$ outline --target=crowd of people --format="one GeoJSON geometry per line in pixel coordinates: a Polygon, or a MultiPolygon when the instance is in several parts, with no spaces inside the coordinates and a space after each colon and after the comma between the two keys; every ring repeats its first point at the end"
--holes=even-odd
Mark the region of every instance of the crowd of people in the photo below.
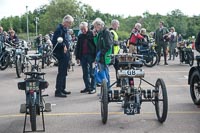
{"type": "MultiPolygon", "coordinates": [[[[109,66],[111,62],[111,58],[107,55],[120,53],[120,44],[119,37],[117,32],[120,26],[120,22],[116,19],[111,20],[110,28],[106,28],[104,21],[100,18],[96,18],[93,22],[90,28],[87,22],[81,22],[79,26],[80,30],[78,36],[76,37],[71,28],[74,21],[74,19],[71,15],[67,15],[63,18],[62,23],[59,23],[54,32],[51,31],[43,37],[42,34],[39,34],[35,41],[38,53],[40,53],[42,44],[46,43],[54,49],[54,53],[58,61],[58,71],[56,79],[55,92],[55,97],[67,97],[71,92],[67,90],[66,84],[67,68],[69,63],[70,55],[70,45],[72,41],[77,41],[75,52],[75,58],[77,63],[82,67],[83,76],[83,80],[85,87],[79,93],[85,93],[92,94],[96,93],[96,84],[94,73],[94,62],[98,62],[102,70],[105,70],[107,79],[107,86],[110,86],[109,66]],[[57,40],[58,36],[63,38],[63,43],[58,43],[57,40]]],[[[158,60],[157,65],[160,65],[161,59],[162,54],[164,58],[164,65],[168,65],[168,60],[175,60],[175,50],[177,46],[177,43],[182,42],[182,38],[181,34],[178,35],[174,27],[168,28],[164,26],[164,22],[160,21],[157,29],[153,32],[147,33],[146,29],[142,27],[141,23],[135,23],[131,31],[130,36],[127,40],[126,46],[129,48],[128,53],[137,53],[141,46],[148,47],[149,43],[153,40],[155,40],[156,47],[155,48],[157,52],[158,56],[158,60]],[[167,60],[167,55],[170,57],[167,60]]],[[[10,29],[8,33],[3,31],[3,27],[0,27],[0,42],[8,42],[14,44],[18,42],[19,40],[13,29],[10,29]]],[[[118,61],[116,58],[113,65],[116,72],[117,87],[120,87],[121,80],[117,78],[118,65],[118,61]]]]}

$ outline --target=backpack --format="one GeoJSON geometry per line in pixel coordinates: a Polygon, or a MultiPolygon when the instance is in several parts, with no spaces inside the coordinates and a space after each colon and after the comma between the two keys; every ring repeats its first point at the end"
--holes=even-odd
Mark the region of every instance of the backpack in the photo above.
{"type": "Polygon", "coordinates": [[[200,32],[199,32],[196,38],[195,45],[196,50],[199,52],[200,52],[200,32]]]}

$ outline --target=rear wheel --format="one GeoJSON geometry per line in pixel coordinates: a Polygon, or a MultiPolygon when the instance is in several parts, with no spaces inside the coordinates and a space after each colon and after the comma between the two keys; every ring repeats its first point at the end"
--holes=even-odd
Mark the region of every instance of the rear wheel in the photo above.
{"type": "Polygon", "coordinates": [[[191,97],[193,101],[194,104],[196,105],[200,105],[200,75],[198,71],[194,71],[191,77],[190,84],[190,91],[191,97]]]}
{"type": "Polygon", "coordinates": [[[29,108],[30,114],[30,119],[31,127],[32,131],[36,131],[36,116],[37,112],[36,109],[36,105],[31,106],[31,104],[29,108]]]}
{"type": "Polygon", "coordinates": [[[108,115],[108,94],[107,83],[105,79],[102,81],[101,90],[101,113],[102,123],[105,124],[106,124],[108,115]]]}
{"type": "Polygon", "coordinates": [[[158,55],[155,53],[153,52],[148,55],[144,55],[147,56],[143,58],[146,58],[144,64],[144,65],[148,67],[152,67],[155,66],[158,60],[158,55]]]}
{"type": "Polygon", "coordinates": [[[22,70],[23,69],[22,66],[21,59],[20,58],[16,58],[16,63],[15,61],[16,69],[16,73],[18,78],[22,77],[21,76],[22,70]]]}
{"type": "Polygon", "coordinates": [[[157,79],[155,86],[155,107],[157,118],[160,123],[162,123],[166,120],[167,116],[168,108],[168,100],[166,87],[164,81],[161,79],[157,79]]]}

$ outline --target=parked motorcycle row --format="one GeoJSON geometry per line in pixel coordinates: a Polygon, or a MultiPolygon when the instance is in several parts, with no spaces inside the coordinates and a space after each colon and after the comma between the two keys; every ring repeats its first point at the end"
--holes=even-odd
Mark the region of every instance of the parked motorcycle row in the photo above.
{"type": "MultiPolygon", "coordinates": [[[[16,44],[8,43],[2,43],[1,41],[0,54],[0,70],[4,70],[10,67],[11,68],[15,68],[17,77],[20,78],[23,72],[28,71],[30,62],[27,58],[29,49],[25,43],[24,41],[20,41],[16,44]]],[[[53,49],[52,47],[45,43],[43,44],[42,45],[40,51],[35,51],[35,53],[37,53],[41,54],[42,58],[40,62],[40,65],[43,70],[46,67],[44,66],[48,66],[53,63],[56,67],[57,63],[58,63],[56,57],[54,56],[53,49]]],[[[70,70],[74,71],[74,67],[73,69],[74,64],[72,60],[73,52],[74,54],[76,42],[71,45],[70,48],[70,63],[69,61],[68,71],[70,70]]]]}
{"type": "Polygon", "coordinates": [[[24,72],[26,64],[27,64],[26,60],[26,56],[28,51],[28,47],[27,46],[24,42],[25,41],[20,41],[16,44],[10,43],[5,43],[7,42],[3,43],[1,41],[1,45],[0,62],[0,70],[4,70],[8,68],[9,67],[14,67],[16,70],[16,74],[18,78],[20,78],[22,73],[24,72]]]}
{"type": "MultiPolygon", "coordinates": [[[[137,48],[137,53],[144,56],[144,61],[145,59],[144,65],[148,67],[152,67],[156,65],[158,60],[158,55],[155,49],[156,45],[153,39],[149,42],[149,44],[147,45],[138,45],[137,48]]],[[[179,42],[175,50],[176,56],[177,57],[179,56],[180,63],[183,64],[189,64],[189,66],[193,66],[194,62],[194,53],[192,49],[188,43],[187,44],[183,42],[179,42]]],[[[128,51],[127,40],[121,41],[121,45],[120,43],[121,48],[123,51],[123,53],[128,53],[128,51]]]]}

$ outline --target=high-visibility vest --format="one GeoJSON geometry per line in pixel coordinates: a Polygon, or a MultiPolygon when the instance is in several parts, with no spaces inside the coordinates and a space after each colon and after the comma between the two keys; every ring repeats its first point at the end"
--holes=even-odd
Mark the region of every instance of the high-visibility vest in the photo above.
{"type": "MultiPolygon", "coordinates": [[[[120,49],[120,46],[118,45],[114,45],[113,48],[113,54],[118,54],[120,49]]],[[[117,31],[111,30],[110,29],[111,34],[112,32],[114,36],[114,41],[118,41],[118,36],[116,32],[117,31]]]]}

